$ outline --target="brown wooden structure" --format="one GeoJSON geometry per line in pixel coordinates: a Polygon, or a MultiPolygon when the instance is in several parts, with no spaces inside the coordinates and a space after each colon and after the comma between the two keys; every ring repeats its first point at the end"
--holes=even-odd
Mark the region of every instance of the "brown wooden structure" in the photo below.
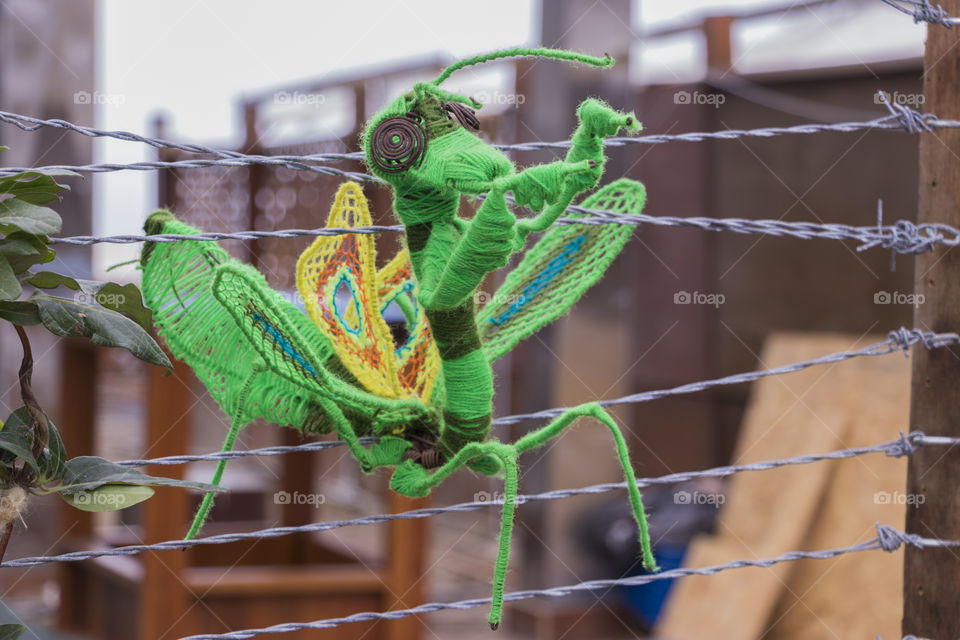
{"type": "MultiPolygon", "coordinates": [[[[948,638],[960,636],[960,611],[958,607],[960,559],[954,549],[918,549],[908,545],[905,554],[903,636],[948,638]]],[[[916,509],[907,510],[906,531],[925,537],[948,540],[960,540],[960,504],[956,497],[956,482],[960,461],[960,450],[952,446],[945,450],[919,450],[909,459],[906,494],[923,496],[916,509]]],[[[960,382],[960,356],[956,347],[931,350],[915,349],[911,402],[911,429],[935,436],[960,437],[960,406],[957,401],[960,382]]],[[[918,222],[960,226],[960,160],[956,151],[960,145],[960,132],[954,129],[921,134],[920,146],[918,222]]],[[[960,251],[941,250],[917,256],[914,283],[916,292],[926,298],[914,313],[914,327],[940,332],[956,331],[960,323],[960,251]]],[[[925,110],[947,120],[960,117],[956,91],[960,83],[960,53],[957,34],[939,25],[930,25],[926,47],[923,87],[926,99],[925,110]]],[[[950,15],[960,15],[960,0],[946,0],[942,6],[950,15]]]]}
{"type": "MultiPolygon", "coordinates": [[[[572,314],[619,316],[632,325],[625,349],[638,357],[624,372],[634,393],[757,368],[760,346],[769,331],[880,331],[910,324],[910,307],[874,304],[875,291],[911,291],[912,264],[904,258],[891,273],[889,253],[878,251],[859,253],[848,243],[747,236],[648,226],[639,230],[608,276],[572,314]],[[674,305],[674,295],[681,290],[724,294],[728,303],[718,308],[674,305]]],[[[165,638],[222,628],[222,619],[237,628],[420,604],[418,584],[426,522],[393,523],[387,540],[389,564],[369,572],[333,550],[294,538],[64,566],[64,625],[111,638],[165,638]],[[130,605],[137,629],[117,619],[117,605],[130,605]],[[229,572],[224,569],[241,556],[244,560],[229,572]]],[[[648,214],[809,220],[860,225],[873,224],[877,196],[884,198],[888,221],[916,216],[917,140],[890,132],[868,132],[611,149],[608,176],[629,175],[649,186],[648,214]]],[[[338,181],[302,171],[257,166],[160,173],[160,203],[205,230],[305,228],[320,226],[338,181]]],[[[635,431],[631,444],[638,473],[647,476],[729,463],[749,389],[741,386],[629,407],[626,423],[635,431]]],[[[556,112],[556,102],[571,105],[593,92],[637,112],[647,131],[671,133],[799,124],[816,118],[785,114],[728,93],[721,110],[710,105],[678,107],[677,91],[720,92],[708,83],[635,87],[601,78],[573,84],[541,112],[556,112]]],[[[870,98],[879,89],[917,94],[921,87],[919,63],[907,61],[861,67],[760,75],[748,79],[782,95],[883,115],[870,98]]],[[[263,107],[273,93],[249,99],[243,106],[247,131],[242,151],[272,155],[354,150],[359,127],[376,101],[377,78],[353,76],[295,89],[307,93],[341,86],[353,92],[356,117],[353,132],[341,139],[272,147],[261,143],[263,107]]],[[[594,398],[559,398],[542,371],[560,369],[552,353],[532,343],[517,350],[510,382],[519,393],[499,413],[530,411],[594,398]]],[[[189,375],[181,371],[172,378],[152,377],[150,437],[164,440],[151,454],[182,453],[187,445],[185,427],[166,432],[183,417],[175,408],[189,397],[189,375]]],[[[532,553],[565,533],[532,505],[523,506],[517,542],[525,544],[529,566],[513,569],[533,586],[571,582],[569,577],[544,577],[544,564],[559,564],[532,553]]],[[[292,266],[309,239],[224,243],[235,255],[256,262],[276,288],[292,289],[292,266]]],[[[145,505],[140,536],[148,542],[180,537],[191,508],[183,494],[163,489],[145,505]]],[[[65,416],[60,422],[72,455],[91,451],[93,405],[83,387],[64,388],[65,416]]],[[[543,92],[533,72],[517,90],[528,92],[525,108],[499,117],[500,142],[535,139],[542,123],[525,119],[543,92]]],[[[79,549],[139,540],[95,537],[89,516],[66,512],[64,548],[79,549]]],[[[709,68],[724,72],[730,67],[729,18],[705,22],[709,68]]],[[[313,472],[310,456],[290,457],[283,480],[286,486],[307,486],[313,472]]],[[[559,486],[546,461],[524,479],[524,490],[530,492],[559,486]]],[[[412,618],[379,625],[383,637],[414,638],[420,622],[412,618]]],[[[383,190],[368,189],[377,223],[387,222],[388,201],[383,190]]],[[[65,370],[91,367],[93,354],[70,346],[65,370]]],[[[355,637],[367,629],[354,625],[345,631],[316,632],[306,637],[355,637]]],[[[558,139],[573,123],[562,122],[541,138],[558,139]]],[[[518,153],[517,164],[545,160],[544,154],[518,153]]],[[[297,524],[310,515],[291,509],[284,524],[297,524]]],[[[435,68],[436,60],[395,71],[435,68]]],[[[579,367],[577,373],[590,380],[591,371],[579,367]]],[[[410,508],[397,498],[393,508],[410,508]]],[[[182,156],[164,152],[164,160],[182,156]]]]}
{"type": "MultiPolygon", "coordinates": [[[[426,520],[395,520],[388,525],[382,565],[371,566],[340,547],[308,533],[127,557],[107,558],[62,566],[63,595],[60,626],[107,640],[167,640],[198,633],[267,626],[290,621],[307,621],[359,612],[413,607],[423,602],[422,578],[427,531],[426,520]]],[[[258,166],[186,172],[160,172],[159,200],[188,222],[209,231],[319,226],[338,183],[307,172],[258,166]]],[[[62,508],[60,551],[98,548],[180,539],[198,501],[185,491],[161,489],[142,506],[138,525],[95,529],[92,514],[62,508]]],[[[151,457],[181,454],[189,449],[189,415],[196,398],[196,381],[187,366],[177,361],[172,377],[153,367],[147,373],[147,436],[151,457]]],[[[71,456],[94,453],[97,353],[83,343],[65,342],[62,423],[71,456]]],[[[237,256],[257,264],[278,290],[294,287],[292,265],[309,240],[268,240],[227,247],[237,256]]],[[[247,127],[246,152],[271,155],[355,151],[360,125],[345,139],[269,149],[260,145],[257,130],[258,107],[265,98],[255,98],[244,105],[247,127]]],[[[353,638],[360,634],[378,640],[416,640],[423,626],[415,616],[400,620],[289,634],[289,638],[353,638]]],[[[280,488],[289,492],[313,486],[316,454],[286,455],[280,488]]],[[[352,87],[357,108],[356,123],[365,122],[364,101],[366,78],[340,79],[305,89],[316,93],[331,85],[352,87]]],[[[309,505],[285,507],[280,527],[310,524],[315,512],[309,505]]],[[[425,504],[387,492],[390,512],[405,511],[425,504]]],[[[237,523],[210,522],[203,535],[237,531],[237,523]]],[[[146,468],[145,472],[182,478],[183,467],[146,468]]],[[[284,444],[303,442],[296,432],[284,429],[284,444]]],[[[269,524],[246,523],[240,530],[263,528],[269,524]]],[[[163,159],[175,159],[178,154],[163,152],[163,159]]],[[[435,71],[434,64],[413,67],[435,71]]]]}

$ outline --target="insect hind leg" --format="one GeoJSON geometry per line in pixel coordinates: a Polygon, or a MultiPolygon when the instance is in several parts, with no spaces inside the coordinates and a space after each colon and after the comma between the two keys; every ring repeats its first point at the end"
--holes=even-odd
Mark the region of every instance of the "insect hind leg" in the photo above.
{"type": "MultiPolygon", "coordinates": [[[[184,539],[189,540],[194,539],[207,520],[215,498],[215,492],[211,491],[205,494],[192,523],[184,539]]],[[[248,422],[240,416],[235,416],[231,421],[230,428],[221,451],[225,453],[231,451],[239,432],[248,422]]],[[[228,461],[224,458],[218,461],[216,469],[211,482],[214,486],[219,486],[228,461]]]]}
{"type": "Polygon", "coordinates": [[[482,443],[470,442],[439,468],[430,471],[408,459],[396,468],[390,483],[391,489],[409,497],[423,497],[457,470],[479,459],[492,458],[498,459],[504,470],[504,494],[497,557],[495,565],[491,608],[488,620],[492,629],[498,629],[502,615],[505,581],[509,560],[510,545],[518,491],[517,449],[495,440],[490,440],[482,443]]]}
{"type": "Polygon", "coordinates": [[[569,409],[549,424],[520,438],[514,444],[518,454],[542,446],[548,441],[558,436],[579,417],[592,417],[608,428],[614,440],[616,450],[624,475],[633,514],[638,526],[643,567],[647,570],[653,572],[658,570],[652,550],[648,525],[640,492],[638,488],[634,471],[630,461],[628,449],[620,427],[609,413],[600,404],[593,402],[569,409]]]}

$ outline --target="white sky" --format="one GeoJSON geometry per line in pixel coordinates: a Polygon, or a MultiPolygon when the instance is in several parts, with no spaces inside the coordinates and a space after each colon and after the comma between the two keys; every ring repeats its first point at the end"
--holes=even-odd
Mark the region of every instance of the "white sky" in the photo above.
{"type": "MultiPolygon", "coordinates": [[[[167,0],[155,3],[100,0],[97,21],[97,91],[104,96],[97,107],[95,127],[151,133],[150,123],[160,111],[168,116],[170,138],[232,148],[242,140],[242,123],[236,100],[246,92],[269,89],[360,66],[367,66],[442,52],[454,58],[538,41],[538,20],[532,0],[485,0],[468,5],[448,0],[353,0],[346,2],[275,0],[269,3],[233,0],[167,0]]],[[[736,32],[734,55],[741,70],[819,65],[844,59],[852,62],[920,55],[924,30],[877,0],[864,0],[849,9],[782,19],[764,19],[736,32]]],[[[116,172],[94,175],[96,234],[138,233],[155,200],[153,172],[116,172]]],[[[633,81],[694,79],[701,72],[702,44],[694,35],[635,45],[630,64],[633,81]]],[[[636,31],[681,21],[707,12],[736,11],[767,4],[770,0],[644,0],[638,14],[639,0],[634,0],[636,31]]],[[[153,150],[144,145],[98,138],[94,161],[129,163],[154,158],[153,150]]],[[[95,254],[95,269],[136,257],[137,245],[98,245],[95,254]]],[[[316,126],[336,126],[334,117],[316,126]]]]}

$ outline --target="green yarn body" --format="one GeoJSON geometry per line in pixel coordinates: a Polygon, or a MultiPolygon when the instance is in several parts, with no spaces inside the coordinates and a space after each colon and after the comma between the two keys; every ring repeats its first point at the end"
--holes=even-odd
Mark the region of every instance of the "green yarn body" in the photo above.
{"type": "MultiPolygon", "coordinates": [[[[427,431],[436,431],[439,418],[431,408],[413,400],[387,400],[364,391],[336,355],[331,343],[303,313],[268,286],[264,277],[257,270],[234,259],[214,243],[185,241],[170,243],[146,243],[142,256],[144,301],[153,311],[154,323],[173,355],[188,364],[232,421],[223,449],[230,451],[241,428],[259,418],[308,433],[338,433],[366,471],[399,461],[398,455],[386,459],[382,450],[368,450],[359,443],[359,436],[384,434],[399,424],[414,424],[427,431]]],[[[152,214],[145,225],[146,233],[198,234],[198,230],[175,219],[167,210],[152,214]]],[[[213,493],[206,495],[188,533],[188,539],[197,535],[212,507],[213,493]]],[[[227,463],[219,461],[213,484],[218,484],[227,463]]]]}
{"type": "MultiPolygon", "coordinates": [[[[437,445],[445,463],[433,472],[408,459],[393,474],[390,487],[407,496],[422,496],[463,465],[485,473],[504,472],[505,496],[489,623],[499,627],[518,483],[517,458],[523,451],[543,445],[581,417],[594,417],[611,430],[628,485],[631,504],[638,524],[644,567],[655,569],[646,521],[624,439],[613,419],[596,404],[576,408],[512,446],[489,439],[494,388],[491,363],[525,337],[565,312],[601,275],[626,242],[632,229],[621,225],[607,233],[595,227],[552,228],[577,195],[597,186],[604,169],[603,138],[617,134],[622,127],[633,133],[641,128],[633,114],[618,113],[600,100],[588,99],[577,109],[578,125],[565,160],[530,167],[518,172],[507,157],[449,118],[444,123],[440,100],[470,101],[449,94],[442,95],[437,85],[464,62],[443,73],[433,84],[421,83],[371,119],[362,139],[370,169],[394,188],[394,211],[405,227],[407,244],[418,288],[418,300],[424,309],[442,361],[443,425],[437,445]],[[426,141],[421,154],[411,151],[404,169],[385,171],[377,164],[376,129],[406,117],[420,126],[426,141]],[[513,253],[523,248],[530,233],[548,231],[502,288],[512,307],[497,303],[480,315],[480,329],[474,311],[474,294],[487,274],[506,265],[513,253]],[[471,221],[457,217],[461,194],[484,194],[484,199],[471,221]],[[541,214],[518,221],[506,204],[508,191],[518,204],[541,214]]],[[[588,206],[609,205],[638,213],[646,198],[641,184],[620,180],[587,202],[588,206]]],[[[476,58],[474,63],[521,53],[515,50],[476,58]]],[[[585,61],[577,54],[567,53],[567,59],[585,61]]],[[[528,55],[546,55],[541,49],[528,55]]]]}
{"type": "MultiPolygon", "coordinates": [[[[263,276],[208,242],[146,243],[143,254],[144,296],[171,351],[190,365],[232,420],[223,450],[231,450],[242,427],[258,417],[310,433],[336,432],[366,472],[392,466],[391,489],[409,497],[424,496],[453,473],[465,466],[482,473],[504,475],[504,498],[489,622],[494,629],[500,624],[514,513],[519,489],[518,456],[545,444],[583,417],[602,423],[612,436],[638,530],[644,567],[656,570],[643,507],[624,436],[614,419],[595,402],[575,408],[510,445],[490,438],[494,386],[491,363],[540,328],[562,315],[599,279],[631,235],[633,227],[612,224],[553,226],[578,195],[597,186],[604,169],[603,137],[640,130],[634,115],[615,111],[598,99],[582,102],[571,147],[564,160],[517,170],[506,156],[478,138],[448,113],[450,103],[481,105],[438,87],[456,69],[504,57],[539,56],[609,67],[614,61],[547,49],[513,49],[453,64],[432,83],[419,83],[370,120],[361,144],[370,160],[372,131],[387,118],[412,117],[425,133],[424,153],[402,172],[383,172],[371,161],[371,170],[393,186],[395,213],[403,224],[418,293],[442,362],[430,402],[385,399],[366,392],[341,363],[333,346],[305,315],[268,287],[263,276]],[[485,275],[506,265],[513,253],[522,250],[531,232],[544,234],[478,316],[474,296],[485,275]],[[440,466],[429,469],[407,455],[415,443],[436,442],[440,466]],[[457,216],[462,194],[483,195],[483,201],[470,221],[457,216]],[[539,214],[518,221],[507,205],[507,194],[539,214]],[[359,444],[361,435],[380,435],[378,444],[367,447],[359,444]]],[[[586,199],[584,206],[638,214],[646,201],[642,184],[620,179],[586,199]]],[[[198,233],[166,212],[157,212],[147,221],[147,233],[198,233]]],[[[187,538],[197,535],[212,506],[213,495],[205,496],[187,538]]],[[[221,480],[226,460],[215,471],[214,484],[221,480]]]]}

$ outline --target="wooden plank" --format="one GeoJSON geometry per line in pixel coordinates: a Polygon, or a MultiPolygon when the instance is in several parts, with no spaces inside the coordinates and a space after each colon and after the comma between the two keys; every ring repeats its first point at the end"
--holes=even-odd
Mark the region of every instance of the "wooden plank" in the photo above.
{"type": "MultiPolygon", "coordinates": [[[[960,557],[955,550],[908,548],[905,555],[903,633],[934,638],[960,638],[960,581],[960,557]]],[[[930,448],[920,449],[911,460],[908,468],[907,493],[924,495],[925,500],[919,508],[909,510],[906,522],[906,531],[928,537],[960,540],[960,502],[956,498],[956,479],[960,469],[960,448],[930,448]]],[[[918,347],[914,352],[911,415],[911,428],[933,435],[960,437],[960,405],[957,401],[957,390],[960,386],[960,348],[942,349],[931,352],[918,347]]],[[[951,129],[921,134],[918,222],[938,222],[960,227],[960,131],[951,129]]],[[[925,302],[915,309],[914,327],[938,331],[958,331],[960,325],[960,250],[939,250],[917,256],[915,264],[915,291],[924,296],[925,302]]],[[[954,119],[960,117],[960,103],[956,96],[960,80],[960,35],[957,30],[929,25],[924,65],[924,112],[936,112],[941,118],[954,119]]],[[[960,15],[960,0],[944,0],[941,5],[951,15],[960,15]]]]}
{"type": "MultiPolygon", "coordinates": [[[[424,565],[428,540],[428,519],[402,519],[391,521],[388,526],[387,571],[387,580],[385,584],[385,599],[390,609],[412,608],[424,603],[425,585],[424,565]]],[[[378,627],[384,640],[417,640],[424,636],[425,625],[420,616],[409,616],[378,627]]],[[[391,491],[388,499],[391,514],[428,507],[430,498],[416,499],[406,498],[391,491]]]]}
{"type": "MultiPolygon", "coordinates": [[[[763,637],[768,640],[803,638],[807,640],[834,640],[838,638],[898,638],[900,631],[902,550],[892,553],[874,552],[851,554],[828,560],[809,560],[797,562],[773,614],[769,631],[763,637]]],[[[802,548],[809,550],[841,547],[874,538],[876,521],[900,528],[907,507],[903,480],[907,463],[906,458],[894,459],[880,453],[828,464],[832,469],[829,487],[824,497],[802,548]]],[[[901,356],[857,360],[839,365],[851,370],[860,383],[845,389],[853,423],[845,438],[845,447],[870,446],[882,441],[895,439],[908,421],[910,362],[901,356]]]]}
{"type": "MultiPolygon", "coordinates": [[[[94,451],[94,427],[97,408],[97,361],[95,349],[85,340],[62,340],[61,378],[59,382],[61,399],[58,415],[54,418],[69,456],[93,455],[94,451]]],[[[89,612],[87,593],[84,588],[84,569],[76,563],[62,563],[59,569],[61,588],[61,599],[58,614],[58,625],[65,630],[82,631],[89,612]]],[[[89,538],[93,530],[93,514],[76,509],[63,502],[59,508],[59,527],[61,538],[70,536],[89,538]]]]}
{"type": "MultiPolygon", "coordinates": [[[[191,603],[187,587],[181,577],[190,553],[173,550],[143,553],[144,579],[141,587],[138,637],[142,640],[168,640],[190,634],[185,617],[191,603]]],[[[190,388],[193,374],[184,362],[171,359],[174,365],[173,375],[166,376],[163,368],[147,365],[147,386],[148,410],[147,441],[150,445],[148,457],[158,457],[183,454],[188,448],[188,413],[193,397],[190,388]]],[[[151,499],[143,503],[143,532],[147,543],[182,538],[186,531],[185,516],[189,514],[188,494],[184,489],[161,487],[151,499]]],[[[182,478],[183,466],[148,466],[143,470],[148,474],[182,478]]]]}
{"type": "Polygon", "coordinates": [[[331,601],[348,594],[380,594],[383,590],[384,578],[382,574],[357,565],[330,566],[293,566],[271,565],[267,566],[205,567],[191,567],[184,571],[184,579],[194,592],[203,593],[205,598],[253,598],[266,595],[273,597],[281,596],[304,597],[311,595],[331,601]]]}
{"type": "MultiPolygon", "coordinates": [[[[732,463],[740,464],[842,448],[851,419],[850,391],[862,383],[859,370],[846,364],[833,367],[816,367],[791,374],[763,379],[756,383],[732,463]]],[[[802,546],[808,523],[814,518],[831,475],[828,463],[735,475],[728,484],[726,500],[717,523],[717,536],[696,541],[688,552],[685,565],[697,567],[743,558],[767,558],[802,546]]],[[[696,640],[700,638],[750,639],[761,636],[794,566],[789,563],[767,569],[724,572],[713,576],[685,578],[677,583],[658,629],[659,636],[696,640]]],[[[833,335],[773,334],[762,352],[760,367],[768,368],[857,347],[855,338],[833,335]]]]}

